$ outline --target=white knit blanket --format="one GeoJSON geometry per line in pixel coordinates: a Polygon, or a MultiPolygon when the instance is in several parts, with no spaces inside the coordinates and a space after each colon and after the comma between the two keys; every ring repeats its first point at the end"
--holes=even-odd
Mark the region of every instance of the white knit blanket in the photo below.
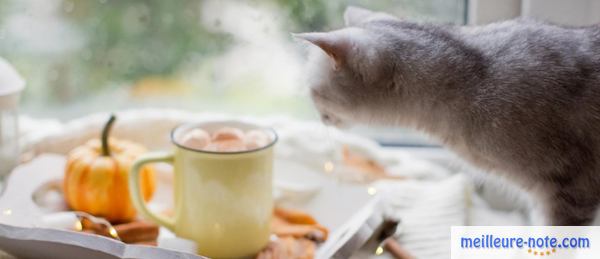
{"type": "MultiPolygon", "coordinates": [[[[486,200],[481,198],[470,178],[464,174],[417,157],[406,151],[381,148],[373,141],[334,129],[325,127],[316,122],[302,122],[280,117],[272,118],[242,118],[275,128],[280,137],[276,153],[278,157],[299,160],[304,163],[322,163],[329,160],[340,160],[341,146],[346,145],[355,151],[371,157],[383,164],[391,173],[407,176],[409,180],[381,181],[374,184],[383,193],[385,202],[391,212],[403,220],[397,238],[407,249],[418,258],[449,258],[450,227],[454,225],[520,225],[525,223],[522,215],[514,210],[502,211],[492,209],[486,200]]],[[[95,114],[79,119],[64,123],[53,120],[44,120],[25,118],[21,120],[22,136],[21,141],[25,154],[25,158],[44,153],[65,153],[90,138],[97,136],[108,114],[95,114]]],[[[133,140],[144,144],[151,149],[167,149],[170,145],[168,136],[171,129],[181,123],[198,121],[228,119],[233,117],[217,114],[193,113],[176,110],[132,110],[118,113],[118,120],[113,131],[114,136],[133,140]]],[[[390,257],[383,254],[382,258],[390,257]]]]}

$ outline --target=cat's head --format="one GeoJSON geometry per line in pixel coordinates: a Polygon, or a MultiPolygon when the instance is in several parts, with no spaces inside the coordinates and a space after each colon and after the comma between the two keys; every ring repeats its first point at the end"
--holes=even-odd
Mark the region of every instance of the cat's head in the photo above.
{"type": "Polygon", "coordinates": [[[297,34],[293,35],[297,38],[305,40],[317,47],[310,53],[308,77],[312,99],[325,124],[343,127],[355,122],[370,123],[373,119],[373,109],[383,96],[386,89],[393,88],[393,76],[394,65],[389,59],[389,51],[385,46],[386,39],[379,33],[362,24],[380,20],[396,20],[395,17],[382,13],[378,13],[355,7],[348,7],[345,12],[344,16],[346,28],[328,32],[316,32],[297,34]]]}

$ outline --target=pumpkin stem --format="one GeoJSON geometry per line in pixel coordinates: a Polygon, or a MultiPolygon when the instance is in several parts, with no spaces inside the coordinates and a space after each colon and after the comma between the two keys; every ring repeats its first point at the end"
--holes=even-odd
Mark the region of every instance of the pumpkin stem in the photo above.
{"type": "Polygon", "coordinates": [[[105,125],[102,131],[101,140],[102,150],[102,156],[110,156],[111,154],[108,141],[109,134],[113,124],[117,117],[113,114],[111,114],[111,116],[105,125]]]}

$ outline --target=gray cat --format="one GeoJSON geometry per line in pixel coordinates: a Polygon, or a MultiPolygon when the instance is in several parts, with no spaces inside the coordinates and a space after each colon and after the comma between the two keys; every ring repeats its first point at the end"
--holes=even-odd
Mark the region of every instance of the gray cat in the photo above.
{"type": "Polygon", "coordinates": [[[475,165],[487,171],[496,172],[518,184],[536,197],[550,225],[588,225],[593,220],[600,201],[600,26],[578,27],[565,27],[527,19],[520,19],[480,26],[460,26],[417,23],[395,18],[389,15],[351,7],[345,12],[346,28],[329,32],[304,33],[295,35],[312,43],[322,49],[311,60],[311,96],[325,123],[338,126],[354,123],[406,126],[426,132],[475,165]]]}

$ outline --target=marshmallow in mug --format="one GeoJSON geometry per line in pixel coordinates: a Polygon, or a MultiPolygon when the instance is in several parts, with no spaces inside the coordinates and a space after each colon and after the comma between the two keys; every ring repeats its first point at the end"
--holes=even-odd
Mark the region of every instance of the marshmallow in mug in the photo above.
{"type": "Polygon", "coordinates": [[[246,148],[251,149],[255,149],[268,145],[271,140],[269,136],[264,132],[260,130],[249,130],[245,135],[245,139],[244,139],[246,147],[246,148]]]}
{"type": "Polygon", "coordinates": [[[211,136],[205,131],[201,129],[193,129],[185,134],[182,138],[181,143],[188,147],[196,149],[203,149],[209,145],[211,141],[211,136]]]}
{"type": "Polygon", "coordinates": [[[268,134],[261,130],[251,130],[245,133],[240,129],[232,127],[223,127],[210,134],[204,130],[199,128],[193,129],[182,136],[181,141],[182,144],[188,147],[196,149],[217,152],[237,152],[256,149],[266,146],[272,141],[268,134]]]}
{"type": "Polygon", "coordinates": [[[229,141],[234,140],[243,141],[244,137],[244,132],[240,129],[232,127],[224,127],[217,130],[212,134],[212,138],[211,140],[216,142],[221,141],[229,141]]]}

